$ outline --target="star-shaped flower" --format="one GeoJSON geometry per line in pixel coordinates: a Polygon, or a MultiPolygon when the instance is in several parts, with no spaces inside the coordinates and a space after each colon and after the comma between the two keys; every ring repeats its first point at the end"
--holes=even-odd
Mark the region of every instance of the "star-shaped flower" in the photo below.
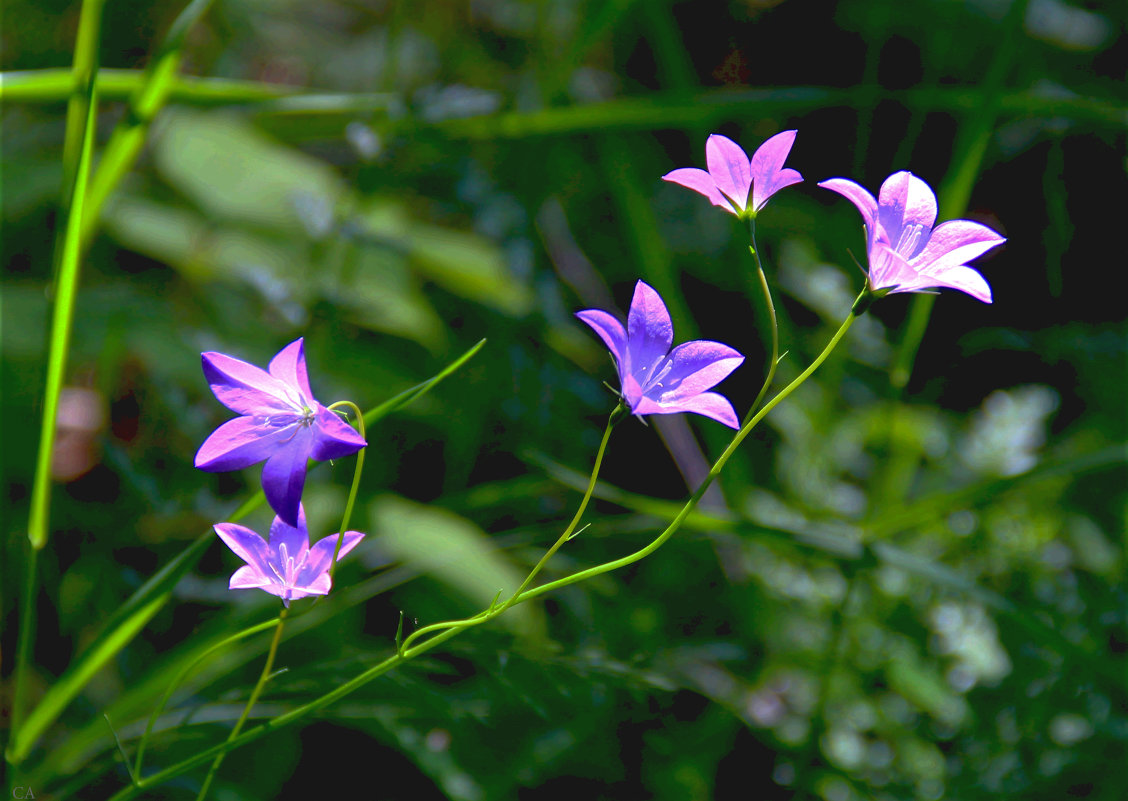
{"type": "Polygon", "coordinates": [[[837,192],[853,202],[862,215],[866,232],[869,288],[879,294],[899,292],[918,292],[941,287],[958,289],[986,303],[992,303],[992,290],[980,273],[965,264],[971,260],[1006,241],[1001,235],[984,225],[968,220],[950,220],[933,228],[937,213],[937,202],[934,194],[926,183],[906,170],[889,175],[883,183],[877,200],[864,188],[850,180],[835,178],[820,182],[818,186],[837,192]]]}
{"type": "Polygon", "coordinates": [[[720,394],[706,391],[725,378],[743,362],[744,357],[732,348],[718,342],[699,340],[684,343],[670,350],[673,339],[672,323],[664,302],[652,287],[640,280],[636,285],[628,316],[627,328],[614,316],[602,310],[584,310],[575,314],[598,334],[611,352],[618,370],[624,400],[634,415],[663,414],[692,412],[709,417],[733,428],[739,428],[738,419],[730,402],[720,394]]]}
{"type": "MultiPolygon", "coordinates": [[[[290,600],[316,595],[327,595],[331,587],[330,569],[339,534],[324,537],[310,548],[304,509],[299,504],[296,527],[288,525],[281,517],[275,516],[270,529],[268,543],[253,530],[234,523],[221,523],[214,525],[214,530],[233,552],[247,563],[231,576],[228,589],[258,588],[281,598],[287,607],[290,600]]],[[[337,557],[338,561],[356,546],[365,535],[356,531],[346,531],[337,557]]]]}
{"type": "Polygon", "coordinates": [[[707,171],[695,168],[681,168],[664,175],[663,179],[689,188],[705,196],[714,204],[739,217],[756,215],[779,190],[803,180],[799,172],[783,166],[796,136],[796,130],[788,130],[775,135],[763,143],[749,159],[741,147],[723,135],[715,134],[709,136],[706,146],[707,171]]]}
{"type": "Polygon", "coordinates": [[[263,490],[270,505],[282,520],[296,526],[308,459],[322,461],[344,457],[366,446],[365,440],[337,415],[319,403],[310,390],[302,338],[284,347],[271,361],[267,371],[235,358],[216,352],[202,353],[203,371],[217,399],[240,416],[221,425],[203,443],[195,457],[195,467],[211,472],[235,470],[266,460],[262,474],[263,490]]]}

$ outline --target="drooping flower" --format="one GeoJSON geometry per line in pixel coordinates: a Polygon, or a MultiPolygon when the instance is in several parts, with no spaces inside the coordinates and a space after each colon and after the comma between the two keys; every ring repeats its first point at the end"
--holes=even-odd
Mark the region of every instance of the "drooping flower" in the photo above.
{"type": "Polygon", "coordinates": [[[720,394],[706,391],[724,379],[743,362],[744,357],[732,348],[717,342],[700,340],[683,343],[670,350],[673,339],[672,323],[664,302],[652,287],[640,280],[636,285],[625,328],[616,317],[602,310],[584,310],[575,314],[597,333],[609,349],[615,361],[621,384],[622,398],[636,416],[692,412],[709,417],[733,428],[739,428],[738,419],[730,402],[720,394]]]}
{"type": "Polygon", "coordinates": [[[937,213],[936,197],[927,183],[905,170],[890,175],[883,183],[877,200],[864,188],[850,180],[835,178],[820,182],[818,186],[837,192],[853,202],[862,215],[866,233],[869,288],[879,295],[897,292],[918,292],[943,287],[958,289],[985,303],[992,303],[992,291],[983,276],[965,263],[1006,241],[1001,235],[984,225],[968,220],[950,220],[933,228],[937,213]]]}
{"type": "MultiPolygon", "coordinates": [[[[253,530],[234,523],[220,523],[213,526],[214,530],[233,552],[247,563],[231,576],[228,589],[258,588],[281,598],[287,607],[290,600],[316,595],[326,595],[331,587],[330,569],[339,534],[324,537],[310,548],[304,508],[299,504],[296,527],[290,526],[279,516],[275,516],[270,529],[268,542],[253,530]]],[[[365,535],[356,531],[346,531],[337,557],[338,561],[356,546],[365,535]]]]}
{"type": "Polygon", "coordinates": [[[310,390],[302,338],[282,349],[270,362],[267,371],[235,358],[216,352],[201,353],[203,370],[217,399],[240,416],[221,425],[205,441],[195,456],[195,466],[210,473],[240,469],[265,460],[262,476],[263,490],[270,505],[282,520],[292,526],[298,523],[299,506],[309,459],[323,461],[347,456],[366,446],[365,440],[337,415],[319,403],[310,390]]]}
{"type": "Polygon", "coordinates": [[[796,130],[787,130],[773,136],[763,143],[750,159],[741,147],[723,135],[716,134],[710,135],[705,146],[708,171],[695,168],[681,168],[664,175],[663,179],[689,188],[705,196],[714,204],[737,216],[755,216],[775,193],[784,188],[804,180],[798,171],[783,166],[796,136],[796,130]]]}

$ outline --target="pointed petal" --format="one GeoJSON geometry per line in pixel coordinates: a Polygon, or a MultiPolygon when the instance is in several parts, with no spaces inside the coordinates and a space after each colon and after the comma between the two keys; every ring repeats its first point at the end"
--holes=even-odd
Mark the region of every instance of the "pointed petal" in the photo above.
{"type": "Polygon", "coordinates": [[[304,338],[300,338],[282,349],[270,362],[268,368],[270,375],[276,378],[299,393],[304,404],[312,407],[315,400],[310,388],[304,350],[304,338]]]}
{"type": "Polygon", "coordinates": [[[238,568],[230,578],[229,583],[229,589],[262,588],[266,585],[273,584],[276,580],[272,575],[269,577],[263,575],[254,568],[248,565],[238,568]]]}
{"type": "Polygon", "coordinates": [[[624,373],[627,362],[627,333],[621,322],[614,316],[604,311],[592,309],[578,312],[575,315],[593,329],[600,337],[614,358],[620,374],[620,382],[624,373]]]}
{"type": "Polygon", "coordinates": [[[755,211],[761,210],[771,196],[785,187],[802,181],[802,176],[794,169],[784,169],[783,165],[793,145],[797,131],[789,130],[775,135],[763,143],[752,156],[750,168],[753,189],[752,206],[755,211]]]}
{"type": "Polygon", "coordinates": [[[953,288],[964,292],[985,303],[992,303],[992,292],[990,286],[979,272],[967,266],[955,266],[947,269],[937,275],[929,277],[933,286],[953,288]]]}
{"type": "MultiPolygon", "coordinates": [[[[228,421],[217,428],[202,444],[195,457],[195,467],[210,472],[221,472],[244,468],[268,458],[291,436],[297,427],[296,423],[288,425],[270,425],[263,423],[261,419],[244,416],[228,421]]],[[[284,415],[282,421],[289,419],[284,415]]]]}
{"type": "Polygon", "coordinates": [[[331,580],[327,571],[315,577],[311,582],[294,587],[291,591],[291,598],[295,599],[317,595],[327,595],[331,588],[331,580]]]}
{"type": "Polygon", "coordinates": [[[342,458],[358,451],[368,444],[356,430],[335,413],[317,403],[317,410],[313,430],[313,445],[311,454],[313,459],[320,461],[342,458]]]}
{"type": "Polygon", "coordinates": [[[294,413],[300,409],[300,405],[295,406],[296,399],[282,381],[259,368],[241,360],[216,352],[203,352],[201,356],[203,371],[216,398],[231,410],[243,415],[267,416],[283,413],[294,413]]]}
{"type": "MultiPolygon", "coordinates": [[[[305,565],[299,574],[297,582],[298,586],[305,586],[311,582],[319,575],[329,570],[339,534],[335,534],[320,540],[311,547],[305,565]]],[[[347,531],[338,556],[338,562],[348,553],[364,538],[365,534],[355,531],[347,531]]]]}
{"type": "Polygon", "coordinates": [[[716,184],[709,172],[695,168],[681,168],[672,171],[663,176],[663,180],[675,183],[697,192],[710,200],[713,205],[718,206],[735,215],[739,214],[733,206],[716,187],[716,184]]]}
{"type": "Polygon", "coordinates": [[[257,533],[246,527],[232,523],[218,523],[212,527],[224,543],[252,569],[266,580],[273,575],[268,563],[268,545],[257,533]]]}
{"type": "Polygon", "coordinates": [[[851,180],[840,178],[833,178],[818,183],[817,186],[836,192],[850,200],[858,209],[869,232],[873,232],[876,219],[878,205],[876,199],[864,188],[851,180]]]}
{"type": "Polygon", "coordinates": [[[681,344],[674,348],[669,357],[670,368],[661,381],[662,386],[648,389],[647,395],[662,404],[680,401],[704,392],[723,380],[744,361],[744,356],[728,346],[718,342],[699,340],[681,344]]]}
{"type": "Polygon", "coordinates": [[[749,160],[743,149],[733,141],[722,135],[714,134],[708,138],[706,145],[706,159],[709,172],[718,190],[726,196],[742,211],[746,208],[752,181],[749,160]]]}
{"type": "Polygon", "coordinates": [[[935,195],[926,183],[907,171],[900,171],[889,176],[882,185],[878,199],[878,225],[885,233],[894,249],[907,259],[911,259],[922,251],[927,242],[936,217],[937,207],[935,195]]]}
{"type": "Polygon", "coordinates": [[[636,285],[628,316],[627,361],[622,367],[624,374],[629,373],[645,386],[646,376],[639,374],[653,369],[660,358],[665,356],[673,342],[673,327],[667,308],[658,293],[641,279],[636,285]]]}
{"type": "Polygon", "coordinates": [[[957,266],[961,266],[1006,241],[1004,237],[988,227],[968,220],[954,220],[943,223],[935,228],[926,246],[913,261],[927,274],[937,274],[946,269],[957,266]]]}
{"type": "Polygon", "coordinates": [[[708,417],[734,429],[739,429],[739,421],[730,402],[718,393],[706,392],[676,402],[659,404],[644,398],[634,414],[656,414],[695,413],[708,417]]]}
{"type": "Polygon", "coordinates": [[[623,397],[627,404],[631,409],[633,413],[637,413],[638,404],[644,400],[642,389],[637,380],[631,374],[625,374],[622,378],[622,391],[623,397]]]}
{"type": "Polygon", "coordinates": [[[925,287],[919,281],[918,271],[905,259],[890,247],[881,243],[875,243],[869,250],[868,256],[869,266],[869,283],[872,290],[896,287],[902,292],[925,287]]]}
{"type": "Polygon", "coordinates": [[[272,522],[269,534],[269,542],[268,546],[271,562],[280,573],[286,575],[281,568],[285,566],[281,558],[283,545],[287,557],[293,557],[295,566],[300,564],[309,550],[308,530],[303,506],[299,502],[297,514],[297,526],[292,526],[285,522],[280,516],[276,516],[272,522]]]}
{"type": "Polygon", "coordinates": [[[299,506],[306,475],[307,465],[313,442],[312,432],[310,428],[299,428],[291,440],[277,450],[265,463],[262,475],[263,490],[270,505],[283,521],[294,526],[298,525],[299,506]]]}

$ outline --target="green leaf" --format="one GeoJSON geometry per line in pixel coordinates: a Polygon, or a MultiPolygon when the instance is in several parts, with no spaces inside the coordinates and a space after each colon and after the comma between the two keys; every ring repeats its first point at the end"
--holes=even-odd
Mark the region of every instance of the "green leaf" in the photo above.
{"type": "MultiPolygon", "coordinates": [[[[378,535],[381,547],[408,566],[433,577],[470,601],[475,608],[486,608],[501,590],[502,597],[508,597],[520,586],[523,576],[517,568],[502,556],[489,536],[473,523],[448,510],[419,504],[394,496],[384,496],[373,501],[370,507],[371,530],[378,535]]],[[[539,633],[542,623],[535,617],[535,606],[524,605],[511,608],[502,618],[511,629],[525,635],[539,633]]]]}

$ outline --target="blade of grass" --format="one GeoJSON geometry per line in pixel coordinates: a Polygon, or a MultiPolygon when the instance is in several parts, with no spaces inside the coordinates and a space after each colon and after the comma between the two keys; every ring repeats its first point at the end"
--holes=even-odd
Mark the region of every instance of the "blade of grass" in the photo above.
{"type": "Polygon", "coordinates": [[[10,730],[14,739],[23,720],[26,707],[27,675],[35,629],[35,607],[38,552],[46,545],[49,529],[52,455],[55,441],[59,400],[65,375],[80,269],[79,236],[84,210],[84,200],[93,153],[97,102],[97,68],[95,64],[86,87],[85,114],[82,143],[70,199],[55,291],[55,300],[49,344],[43,413],[29,515],[25,582],[21,610],[10,730]]]}
{"type": "MultiPolygon", "coordinates": [[[[225,105],[264,101],[290,96],[299,97],[307,91],[304,87],[280,85],[254,81],[207,77],[177,76],[172,82],[169,99],[179,102],[203,105],[225,105]]],[[[53,103],[68,99],[73,91],[73,72],[68,69],[52,69],[0,72],[0,101],[7,103],[53,103]]],[[[102,69],[99,73],[99,93],[104,101],[128,100],[135,95],[144,82],[147,73],[139,70],[117,69],[102,69]]]]}

